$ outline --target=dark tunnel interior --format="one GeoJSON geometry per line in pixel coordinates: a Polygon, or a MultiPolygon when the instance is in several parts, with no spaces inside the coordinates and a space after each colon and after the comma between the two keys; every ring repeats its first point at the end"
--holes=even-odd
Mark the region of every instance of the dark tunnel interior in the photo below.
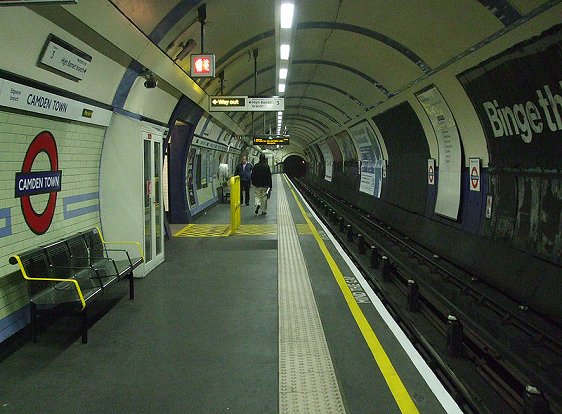
{"type": "Polygon", "coordinates": [[[291,155],[285,159],[283,163],[283,169],[286,174],[291,177],[305,177],[307,169],[307,164],[305,160],[301,157],[297,155],[291,155]]]}

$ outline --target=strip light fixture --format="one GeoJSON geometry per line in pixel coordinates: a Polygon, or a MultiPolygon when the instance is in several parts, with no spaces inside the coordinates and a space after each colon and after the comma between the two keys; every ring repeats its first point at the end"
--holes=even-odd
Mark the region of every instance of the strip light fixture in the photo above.
{"type": "MultiPolygon", "coordinates": [[[[276,10],[276,45],[277,49],[276,56],[277,74],[276,78],[277,92],[279,96],[285,95],[290,60],[291,42],[294,12],[295,7],[294,0],[276,0],[275,4],[276,10]]],[[[281,134],[282,128],[283,113],[279,111],[277,121],[277,135],[281,134]]]]}

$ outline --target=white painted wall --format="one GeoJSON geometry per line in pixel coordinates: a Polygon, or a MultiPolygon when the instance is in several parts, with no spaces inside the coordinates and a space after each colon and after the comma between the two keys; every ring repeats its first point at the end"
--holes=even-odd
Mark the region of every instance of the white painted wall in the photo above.
{"type": "MultiPolygon", "coordinates": [[[[143,145],[142,130],[151,130],[162,135],[163,127],[152,128],[145,123],[115,113],[108,128],[101,159],[100,190],[100,203],[102,230],[106,241],[138,241],[145,251],[144,236],[144,197],[145,187],[143,171],[143,145]]],[[[142,277],[146,275],[146,270],[144,264],[134,272],[136,277],[142,277]]],[[[130,253],[138,255],[133,248],[130,253]]]]}

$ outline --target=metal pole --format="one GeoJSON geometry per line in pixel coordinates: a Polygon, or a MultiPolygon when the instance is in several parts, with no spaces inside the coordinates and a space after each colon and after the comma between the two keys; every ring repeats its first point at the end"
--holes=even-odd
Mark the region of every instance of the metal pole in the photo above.
{"type": "Polygon", "coordinates": [[[198,18],[200,22],[201,26],[200,32],[201,36],[200,41],[201,39],[201,54],[205,53],[204,52],[204,29],[206,17],[206,4],[202,4],[198,9],[198,18]]]}
{"type": "MultiPolygon", "coordinates": [[[[254,96],[257,96],[257,64],[258,50],[257,48],[252,51],[254,62],[254,96]]],[[[252,134],[255,138],[254,119],[254,112],[252,112],[252,134]]]]}

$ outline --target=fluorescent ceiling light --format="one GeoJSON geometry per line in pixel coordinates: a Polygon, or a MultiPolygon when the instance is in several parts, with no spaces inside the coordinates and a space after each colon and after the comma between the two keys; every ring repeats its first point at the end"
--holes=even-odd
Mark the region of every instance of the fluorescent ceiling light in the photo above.
{"type": "Polygon", "coordinates": [[[280,49],[280,59],[284,60],[288,60],[289,59],[290,49],[290,45],[286,44],[281,44],[280,49]]]}
{"type": "Polygon", "coordinates": [[[283,111],[278,111],[278,116],[282,116],[283,115],[283,111]]]}
{"type": "Polygon", "coordinates": [[[281,79],[285,79],[287,78],[288,70],[287,68],[281,68],[279,71],[279,78],[281,79]]]}
{"type": "Polygon", "coordinates": [[[282,29],[290,29],[292,25],[293,14],[294,8],[294,4],[290,3],[283,3],[280,8],[281,14],[281,20],[280,24],[282,29]]]}
{"type": "Polygon", "coordinates": [[[278,89],[280,93],[284,93],[285,91],[285,85],[284,83],[280,83],[278,86],[278,89]]]}

